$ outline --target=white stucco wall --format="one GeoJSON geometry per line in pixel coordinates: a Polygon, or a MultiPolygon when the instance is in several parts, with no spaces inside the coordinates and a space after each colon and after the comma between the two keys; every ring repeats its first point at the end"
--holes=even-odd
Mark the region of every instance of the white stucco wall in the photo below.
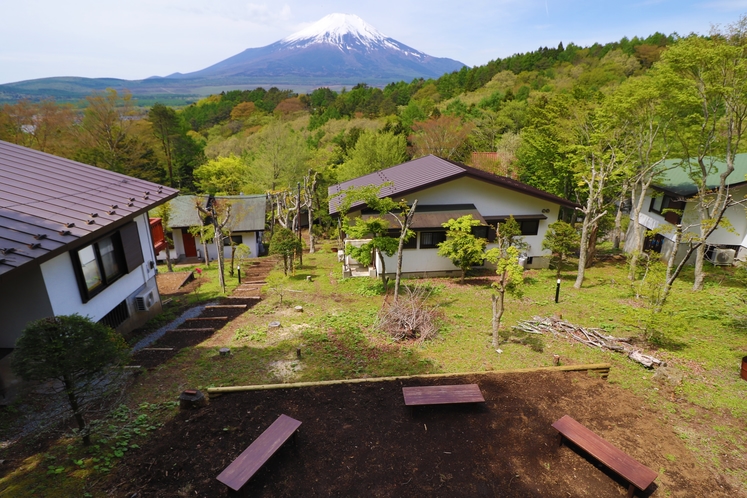
{"type": "Polygon", "coordinates": [[[462,178],[411,194],[405,197],[409,204],[416,199],[420,205],[449,204],[474,204],[483,217],[514,215],[538,215],[543,214],[548,218],[540,221],[537,235],[529,236],[523,236],[524,241],[530,245],[526,255],[533,257],[549,255],[549,251],[542,250],[541,245],[549,224],[558,220],[560,205],[558,204],[471,178],[462,178]],[[543,209],[550,212],[542,213],[543,209]]]}
{"type": "MultiPolygon", "coordinates": [[[[737,205],[729,208],[724,216],[732,226],[731,230],[721,226],[708,238],[708,245],[741,245],[747,248],[747,212],[744,207],[737,205]]],[[[649,211],[651,203],[651,196],[647,196],[644,202],[644,208],[639,217],[639,223],[649,229],[664,226],[670,229],[661,231],[662,236],[670,240],[674,240],[674,226],[665,220],[663,215],[649,211]]],[[[687,201],[681,223],[684,228],[693,225],[688,231],[697,233],[699,220],[696,203],[687,201]]],[[[747,195],[747,186],[743,186],[731,191],[732,196],[737,200],[742,199],[747,195]]]]}
{"type": "Polygon", "coordinates": [[[150,269],[150,263],[153,259],[153,251],[149,231],[148,219],[145,214],[135,219],[137,224],[141,246],[144,256],[144,262],[140,267],[125,275],[91,299],[87,303],[83,303],[73,267],[72,261],[69,253],[65,253],[41,265],[42,275],[47,289],[50,302],[55,315],[66,315],[77,313],[84,316],[88,316],[93,320],[98,321],[122,301],[152,280],[154,285],[155,269],[150,269]]]}

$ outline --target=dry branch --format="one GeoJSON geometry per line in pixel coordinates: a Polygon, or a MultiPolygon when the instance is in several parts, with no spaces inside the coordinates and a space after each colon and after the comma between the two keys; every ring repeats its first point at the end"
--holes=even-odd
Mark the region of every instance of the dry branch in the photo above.
{"type": "Polygon", "coordinates": [[[661,361],[652,356],[642,354],[639,350],[630,344],[630,338],[619,338],[609,335],[603,329],[581,327],[554,317],[535,317],[531,320],[520,322],[512,328],[525,332],[535,334],[543,334],[548,333],[585,344],[590,347],[594,347],[624,353],[631,359],[649,368],[662,365],[661,361]]]}

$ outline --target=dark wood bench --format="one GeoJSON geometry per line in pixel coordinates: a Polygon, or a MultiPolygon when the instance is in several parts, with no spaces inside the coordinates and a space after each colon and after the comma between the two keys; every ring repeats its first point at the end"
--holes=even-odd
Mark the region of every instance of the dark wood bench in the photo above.
{"type": "Polygon", "coordinates": [[[560,444],[562,445],[564,437],[569,440],[588,453],[624,479],[629,483],[628,498],[632,498],[636,488],[643,491],[655,480],[658,474],[649,468],[640,463],[587,428],[569,416],[565,415],[551,426],[560,433],[560,444]]]}
{"type": "Polygon", "coordinates": [[[239,491],[246,483],[291,436],[295,436],[296,431],[301,424],[301,422],[283,414],[277,419],[226,468],[220,473],[217,479],[234,491],[239,491]]]}
{"type": "Polygon", "coordinates": [[[460,385],[433,386],[415,387],[403,387],[403,394],[406,406],[468,403],[485,402],[484,398],[477,384],[464,384],[460,385]]]}

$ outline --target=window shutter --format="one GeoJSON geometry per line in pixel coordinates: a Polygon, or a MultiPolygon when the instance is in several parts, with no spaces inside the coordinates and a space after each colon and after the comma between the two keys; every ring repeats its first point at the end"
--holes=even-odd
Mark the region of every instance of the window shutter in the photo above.
{"type": "Polygon", "coordinates": [[[136,222],[131,222],[120,229],[119,232],[126,264],[127,272],[128,274],[144,263],[143,251],[142,251],[138,229],[136,222]]]}

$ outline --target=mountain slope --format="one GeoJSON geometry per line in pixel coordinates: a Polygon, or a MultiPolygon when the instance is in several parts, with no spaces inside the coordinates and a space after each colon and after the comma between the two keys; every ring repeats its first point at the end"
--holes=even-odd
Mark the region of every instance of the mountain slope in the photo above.
{"type": "Polygon", "coordinates": [[[330,14],[311,26],[270,45],[259,48],[251,48],[205,69],[187,74],[174,74],[166,78],[181,79],[244,77],[254,77],[292,80],[300,77],[333,81],[338,78],[348,84],[351,78],[358,78],[370,83],[385,81],[410,80],[417,77],[430,78],[438,77],[445,73],[461,69],[465,65],[452,59],[432,57],[384,35],[357,16],[345,14],[330,14]]]}
{"type": "Polygon", "coordinates": [[[136,96],[154,98],[212,94],[234,89],[252,89],[258,86],[289,88],[302,93],[322,86],[337,87],[362,83],[382,87],[391,82],[410,81],[416,78],[437,78],[444,74],[461,69],[465,65],[452,59],[432,57],[384,35],[355,15],[331,14],[305,29],[265,47],[250,48],[234,56],[201,70],[185,74],[177,73],[164,77],[155,77],[133,81],[104,78],[95,79],[74,77],[46,78],[0,85],[0,101],[14,101],[26,98],[36,100],[50,97],[62,101],[78,100],[93,92],[112,88],[119,91],[127,90],[136,96]]]}

